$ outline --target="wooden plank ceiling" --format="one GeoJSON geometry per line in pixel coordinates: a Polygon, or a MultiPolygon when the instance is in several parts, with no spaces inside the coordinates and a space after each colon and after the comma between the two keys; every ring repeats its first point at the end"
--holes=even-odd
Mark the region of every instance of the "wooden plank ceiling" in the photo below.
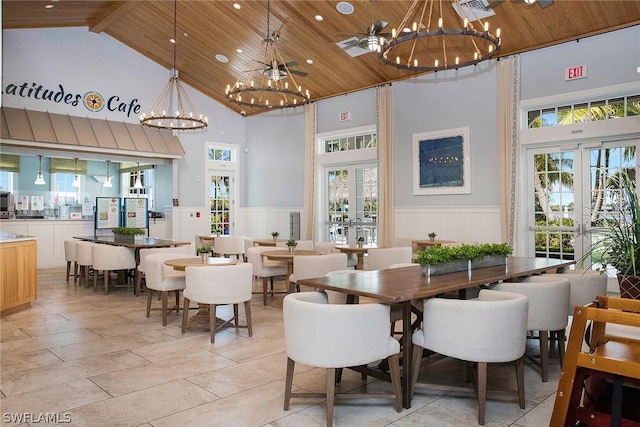
{"type": "MultiPolygon", "coordinates": [[[[271,0],[269,17],[270,32],[279,31],[278,48],[284,60],[298,62],[292,69],[308,75],[295,77],[296,82],[310,91],[312,101],[412,77],[416,74],[385,65],[374,52],[352,57],[335,44],[367,30],[372,21],[372,2],[368,0],[350,0],[354,12],[345,16],[337,10],[338,1],[312,0],[271,0]],[[320,21],[316,19],[316,14],[324,18],[320,21]]],[[[267,36],[267,1],[245,0],[188,1],[179,0],[177,8],[177,67],[181,80],[236,112],[246,110],[249,115],[264,111],[238,106],[227,101],[224,92],[227,84],[232,84],[248,69],[263,66],[252,62],[261,42],[267,36]],[[214,58],[218,53],[227,56],[229,63],[221,63],[214,58]],[[239,9],[234,8],[234,3],[241,5],[239,9]]],[[[5,0],[2,4],[3,29],[87,26],[88,31],[105,33],[168,69],[173,68],[173,46],[169,41],[174,32],[174,2],[146,0],[104,1],[54,0],[50,1],[28,0],[23,1],[5,0]]],[[[549,6],[526,7],[521,0],[493,1],[495,15],[486,19],[492,29],[501,28],[502,42],[501,56],[528,51],[613,30],[640,24],[640,0],[556,0],[549,6]]],[[[376,0],[375,5],[375,20],[381,19],[390,23],[384,32],[398,26],[412,1],[408,0],[398,1],[376,0]]],[[[454,16],[448,0],[442,0],[446,24],[448,15],[454,16]]]]}

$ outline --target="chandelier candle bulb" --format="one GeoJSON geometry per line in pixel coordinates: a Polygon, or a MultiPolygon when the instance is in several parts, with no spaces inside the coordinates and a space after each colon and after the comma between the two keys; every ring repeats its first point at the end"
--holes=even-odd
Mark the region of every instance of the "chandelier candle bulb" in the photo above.
{"type": "Polygon", "coordinates": [[[489,24],[490,23],[486,22],[484,24],[484,31],[487,32],[488,32],[489,28],[489,24]]]}
{"type": "Polygon", "coordinates": [[[499,27],[496,31],[496,37],[499,38],[500,38],[501,33],[501,29],[499,27]]]}
{"type": "Polygon", "coordinates": [[[438,26],[440,29],[441,31],[443,27],[443,19],[441,18],[439,18],[438,22],[438,26]]]}
{"type": "Polygon", "coordinates": [[[418,28],[417,22],[414,21],[413,23],[412,30],[413,32],[417,32],[418,28]]]}
{"type": "Polygon", "coordinates": [[[468,27],[469,22],[468,18],[465,18],[463,23],[464,29],[467,29],[468,27]]]}

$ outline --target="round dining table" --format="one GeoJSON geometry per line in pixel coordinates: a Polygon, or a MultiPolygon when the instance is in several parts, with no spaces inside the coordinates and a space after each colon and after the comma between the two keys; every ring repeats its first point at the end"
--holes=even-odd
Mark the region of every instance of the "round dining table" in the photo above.
{"type": "Polygon", "coordinates": [[[290,287],[290,282],[289,278],[293,273],[293,259],[295,256],[299,256],[320,255],[320,252],[313,250],[307,250],[297,249],[291,253],[287,248],[282,250],[274,250],[263,252],[263,257],[273,261],[282,261],[287,263],[287,267],[288,271],[285,279],[286,289],[290,292],[294,291],[290,287]]]}
{"type": "MultiPolygon", "coordinates": [[[[169,259],[164,261],[165,265],[170,266],[179,271],[185,271],[186,267],[215,266],[228,266],[237,264],[239,261],[235,259],[223,257],[208,257],[205,263],[202,257],[195,257],[191,258],[185,258],[169,259]]],[[[188,319],[187,329],[198,332],[208,331],[210,327],[210,323],[208,305],[204,304],[198,304],[198,312],[188,319]]],[[[221,324],[225,323],[225,319],[216,318],[216,324],[221,324]]]]}
{"type": "Polygon", "coordinates": [[[378,247],[375,245],[361,245],[356,246],[344,245],[338,245],[334,247],[341,252],[347,254],[347,256],[351,256],[353,253],[357,257],[355,269],[358,270],[364,270],[364,255],[368,252],[368,248],[369,249],[378,247]]]}
{"type": "Polygon", "coordinates": [[[279,242],[286,242],[286,239],[284,239],[262,238],[264,239],[253,239],[253,242],[254,246],[268,246],[273,247],[277,246],[278,241],[279,242]]]}

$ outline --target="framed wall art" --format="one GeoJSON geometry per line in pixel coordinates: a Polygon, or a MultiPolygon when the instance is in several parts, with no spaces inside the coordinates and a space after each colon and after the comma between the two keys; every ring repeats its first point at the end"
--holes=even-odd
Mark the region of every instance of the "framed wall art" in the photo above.
{"type": "Polygon", "coordinates": [[[471,193],[470,176],[470,132],[469,127],[465,127],[438,131],[413,134],[413,195],[466,194],[471,193]]]}

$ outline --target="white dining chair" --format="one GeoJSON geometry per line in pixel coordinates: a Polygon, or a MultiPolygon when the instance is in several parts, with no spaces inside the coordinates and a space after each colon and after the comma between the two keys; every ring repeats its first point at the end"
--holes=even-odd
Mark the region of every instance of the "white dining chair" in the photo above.
{"type": "MultiPolygon", "coordinates": [[[[471,391],[476,391],[478,404],[478,423],[482,425],[485,421],[487,369],[489,363],[498,363],[515,362],[519,407],[525,409],[524,378],[524,365],[523,361],[526,345],[526,327],[528,308],[528,301],[526,297],[518,293],[481,290],[476,300],[463,300],[439,298],[424,299],[423,327],[413,332],[412,379],[412,396],[417,386],[420,390],[427,388],[439,389],[438,385],[418,382],[424,348],[445,356],[465,361],[469,370],[475,366],[477,382],[471,391]]],[[[453,391],[453,387],[445,384],[445,390],[453,391]]],[[[465,386],[457,390],[470,391],[465,386]]]]}
{"type": "Polygon", "coordinates": [[[139,295],[142,290],[142,282],[144,278],[146,286],[146,278],[145,276],[147,267],[146,264],[146,258],[148,255],[161,253],[184,254],[191,254],[192,250],[190,246],[176,246],[178,247],[154,248],[143,248],[139,249],[139,261],[136,272],[135,279],[135,295],[139,295]]]}
{"type": "Polygon", "coordinates": [[[542,274],[525,278],[522,282],[504,282],[496,284],[493,289],[497,291],[515,292],[525,295],[529,301],[529,307],[527,325],[527,331],[537,331],[540,345],[540,356],[541,376],[543,383],[548,380],[549,332],[554,333],[558,341],[560,364],[562,366],[565,350],[565,330],[568,324],[570,289],[570,280],[554,275],[542,274]]]}
{"type": "Polygon", "coordinates": [[[167,326],[167,317],[170,312],[175,310],[178,314],[180,307],[180,293],[185,287],[185,272],[176,270],[172,267],[165,265],[165,261],[169,259],[190,258],[193,256],[187,253],[169,252],[156,252],[145,255],[145,280],[147,292],[146,318],[150,317],[153,295],[155,291],[160,293],[162,307],[161,308],[162,325],[167,326]],[[168,297],[171,292],[175,292],[175,305],[168,309],[168,297]]]}
{"type": "MultiPolygon", "coordinates": [[[[285,384],[284,411],[289,410],[291,398],[326,398],[326,425],[330,427],[333,423],[335,396],[363,399],[372,398],[393,399],[396,412],[401,412],[402,408],[399,362],[400,344],[389,335],[389,307],[382,304],[327,304],[327,295],[323,292],[304,292],[287,295],[284,300],[283,309],[285,344],[287,356],[287,364],[285,384]],[[388,359],[393,393],[357,393],[339,394],[335,393],[336,370],[341,368],[366,365],[382,359],[388,359]],[[312,392],[293,392],[293,378],[296,363],[326,369],[326,393],[312,392]]],[[[354,418],[353,423],[359,424],[354,418]]]]}
{"type": "Polygon", "coordinates": [[[273,247],[258,246],[247,248],[246,257],[247,255],[247,262],[251,264],[253,269],[253,274],[257,279],[262,279],[263,285],[263,305],[267,305],[268,286],[267,281],[270,281],[270,291],[272,298],[274,294],[274,277],[286,276],[288,269],[287,265],[277,264],[265,265],[263,253],[281,249],[273,247]]]}
{"type": "Polygon", "coordinates": [[[68,283],[71,270],[73,270],[74,283],[76,283],[78,276],[78,266],[77,261],[76,246],[77,240],[70,239],[64,241],[64,249],[66,265],[66,280],[68,283]]]}
{"type": "Polygon", "coordinates": [[[110,273],[113,271],[118,271],[121,278],[126,284],[128,271],[136,269],[136,263],[134,250],[130,248],[121,246],[115,246],[104,244],[95,244],[92,248],[92,264],[94,272],[94,291],[97,291],[98,281],[98,274],[102,270],[104,283],[104,295],[108,294],[110,281],[110,273]]]}
{"type": "Polygon", "coordinates": [[[236,328],[248,328],[249,338],[253,335],[250,300],[252,296],[253,272],[251,264],[247,263],[239,263],[234,265],[216,266],[215,265],[186,267],[185,283],[186,287],[183,292],[183,306],[182,333],[186,333],[187,319],[190,301],[208,305],[210,320],[210,342],[215,343],[215,334],[217,330],[233,322],[236,328]],[[233,305],[233,317],[216,326],[216,309],[217,305],[233,305]],[[238,304],[244,303],[246,325],[240,325],[238,320],[239,316],[238,304]]]}
{"type": "Polygon", "coordinates": [[[401,263],[411,263],[412,253],[412,247],[394,247],[392,248],[370,248],[367,252],[366,270],[381,270],[390,268],[391,265],[401,263]]]}
{"type": "Polygon", "coordinates": [[[289,288],[289,292],[293,292],[294,283],[299,291],[299,286],[296,282],[304,279],[324,276],[326,273],[331,271],[347,269],[347,255],[343,253],[334,253],[325,255],[315,255],[293,256],[293,273],[289,279],[290,283],[289,288]]]}
{"type": "Polygon", "coordinates": [[[213,249],[214,255],[220,255],[224,257],[233,257],[239,260],[243,260],[245,251],[245,236],[222,236],[220,237],[216,237],[215,242],[213,249]]]}

